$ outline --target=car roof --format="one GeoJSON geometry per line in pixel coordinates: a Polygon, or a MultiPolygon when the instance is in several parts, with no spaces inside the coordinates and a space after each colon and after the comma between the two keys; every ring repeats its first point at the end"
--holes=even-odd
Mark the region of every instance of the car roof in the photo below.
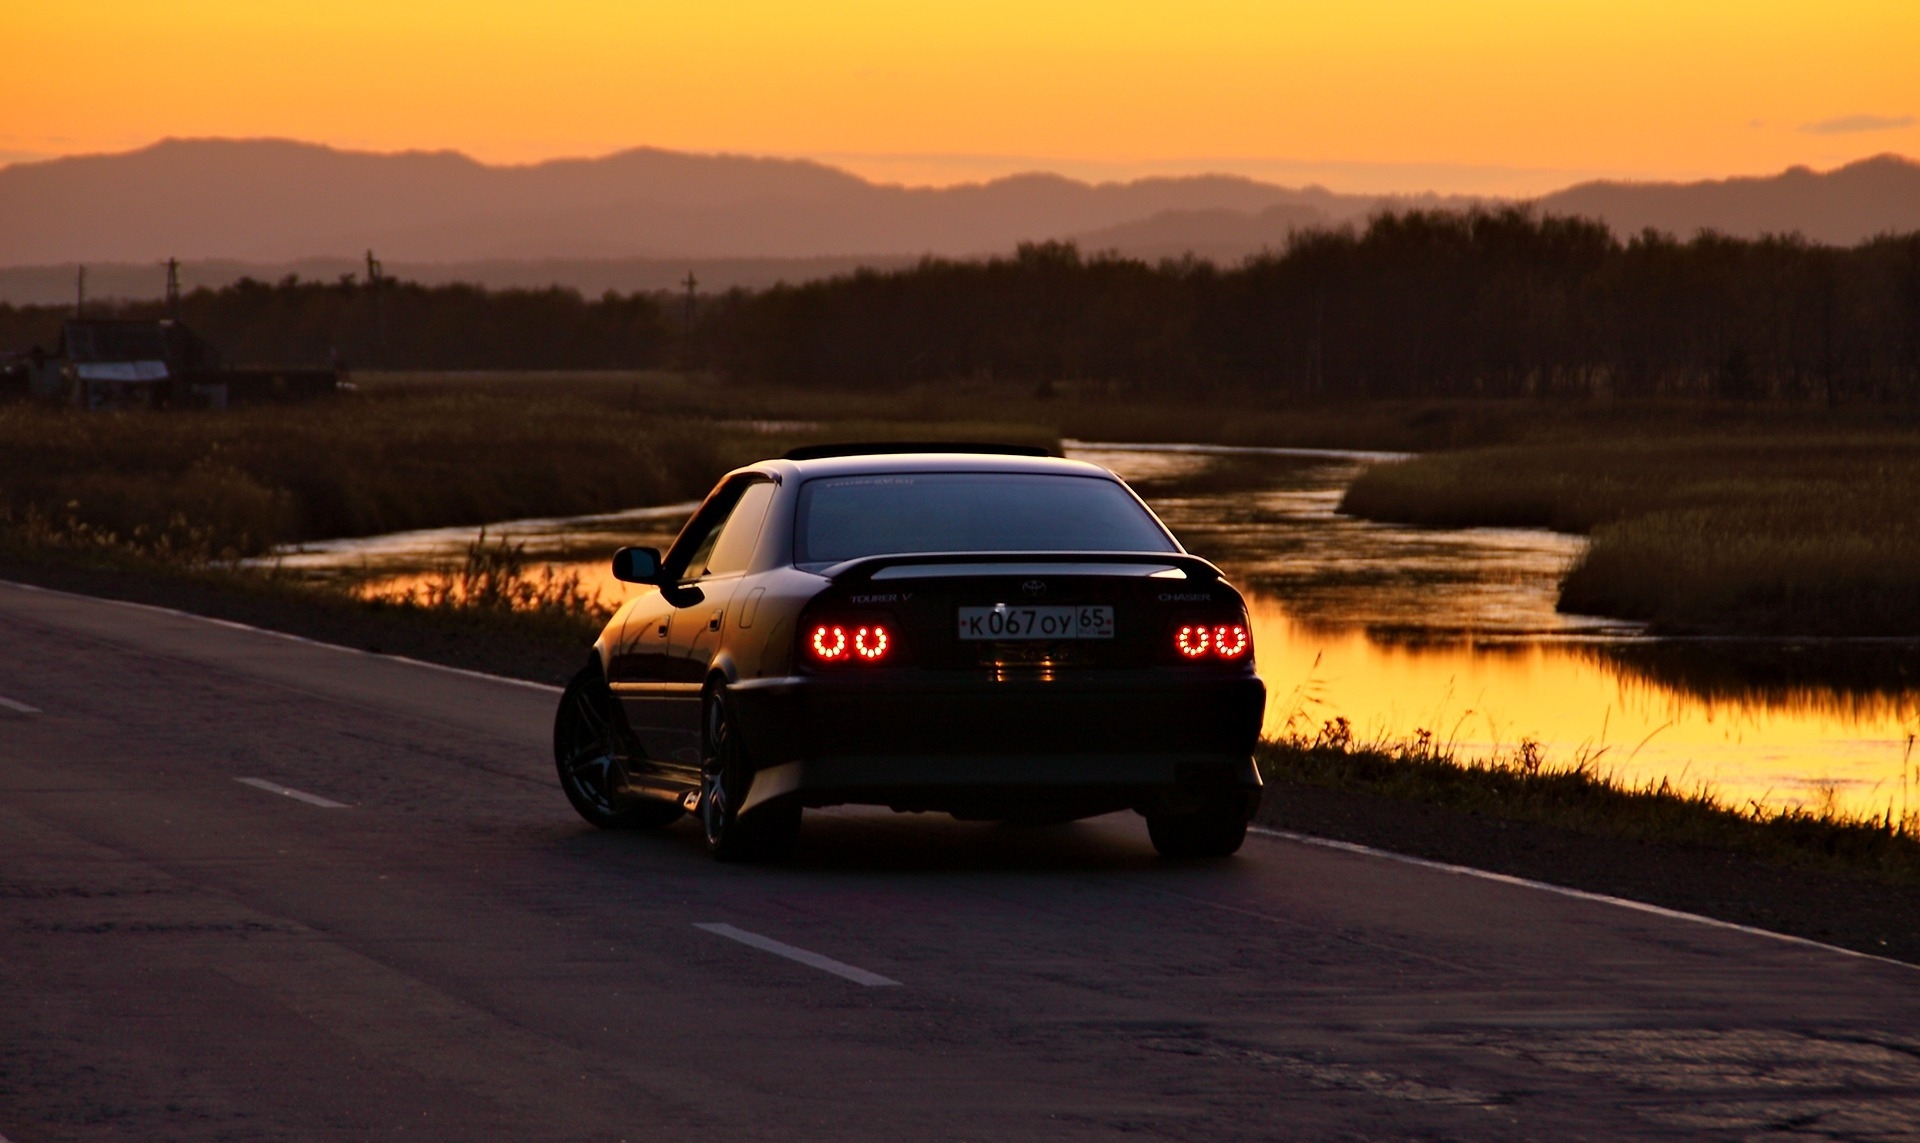
{"type": "Polygon", "coordinates": [[[901,452],[893,453],[834,457],[795,461],[782,459],[768,460],[747,467],[752,470],[805,479],[912,472],[917,473],[988,473],[1078,476],[1117,480],[1107,469],[1088,462],[1052,457],[1011,456],[1000,454],[939,452],[901,452]]]}

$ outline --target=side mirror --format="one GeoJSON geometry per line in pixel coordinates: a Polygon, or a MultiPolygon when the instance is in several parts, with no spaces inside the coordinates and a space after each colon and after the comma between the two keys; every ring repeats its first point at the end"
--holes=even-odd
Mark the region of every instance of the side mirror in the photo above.
{"type": "Polygon", "coordinates": [[[657,584],[661,568],[661,553],[655,548],[623,547],[614,554],[612,561],[612,574],[620,581],[641,584],[657,584]]]}

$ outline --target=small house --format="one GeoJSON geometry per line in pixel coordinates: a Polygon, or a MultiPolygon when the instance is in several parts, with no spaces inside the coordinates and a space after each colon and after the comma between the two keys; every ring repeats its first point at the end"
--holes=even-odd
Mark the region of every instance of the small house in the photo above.
{"type": "Polygon", "coordinates": [[[65,321],[57,354],[35,359],[28,372],[31,396],[58,401],[91,410],[175,407],[224,408],[233,405],[303,401],[333,394],[339,387],[338,369],[225,368],[212,347],[177,321],[76,318],[65,321]]]}

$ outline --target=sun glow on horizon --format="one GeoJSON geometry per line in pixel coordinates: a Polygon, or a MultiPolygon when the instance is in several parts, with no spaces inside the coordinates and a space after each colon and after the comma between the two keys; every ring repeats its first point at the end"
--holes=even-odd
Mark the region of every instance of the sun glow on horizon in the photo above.
{"type": "Polygon", "coordinates": [[[286,137],[363,150],[455,149],[492,163],[602,154],[634,146],[816,157],[881,181],[941,184],[1044,168],[1095,180],[1217,171],[1346,190],[1532,193],[1589,177],[1690,178],[1773,172],[1796,163],[1825,168],[1881,151],[1920,155],[1920,7],[1907,0],[1811,4],[1717,0],[1683,6],[1639,0],[1544,5],[1506,0],[1377,0],[1009,3],[1005,0],[698,5],[560,0],[536,7],[506,3],[184,0],[168,5],[107,0],[90,5],[24,5],[6,16],[10,42],[42,47],[15,53],[0,74],[0,159],[132,149],[168,136],[286,137]]]}

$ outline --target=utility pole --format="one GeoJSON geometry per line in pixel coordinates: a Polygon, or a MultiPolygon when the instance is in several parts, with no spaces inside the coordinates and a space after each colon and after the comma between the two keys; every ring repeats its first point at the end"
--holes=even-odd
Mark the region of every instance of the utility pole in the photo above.
{"type": "Polygon", "coordinates": [[[695,319],[697,280],[691,269],[682,284],[686,287],[685,312],[685,323],[688,333],[692,331],[695,319]]]}
{"type": "Polygon", "coordinates": [[[75,318],[84,318],[84,309],[86,297],[86,269],[84,265],[79,265],[77,272],[77,288],[75,318]]]}
{"type": "Polygon", "coordinates": [[[381,306],[380,293],[383,272],[380,264],[370,247],[366,252],[366,272],[370,304],[373,310],[376,359],[383,365],[386,359],[386,318],[381,306]]]}
{"type": "Polygon", "coordinates": [[[181,297],[179,277],[179,262],[177,258],[170,257],[165,264],[167,272],[165,294],[169,317],[177,324],[181,318],[181,297]]]}

